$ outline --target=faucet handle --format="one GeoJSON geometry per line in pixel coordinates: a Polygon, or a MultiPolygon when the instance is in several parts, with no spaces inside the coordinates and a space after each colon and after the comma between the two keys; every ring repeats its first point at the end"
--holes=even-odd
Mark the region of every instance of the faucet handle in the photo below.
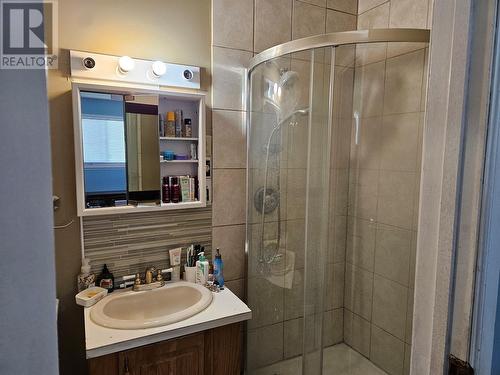
{"type": "Polygon", "coordinates": [[[162,271],[163,270],[159,269],[157,271],[156,277],[156,281],[163,281],[163,278],[162,271]]]}
{"type": "Polygon", "coordinates": [[[135,276],[134,285],[141,285],[142,281],[141,280],[140,275],[138,272],[135,276]]]}

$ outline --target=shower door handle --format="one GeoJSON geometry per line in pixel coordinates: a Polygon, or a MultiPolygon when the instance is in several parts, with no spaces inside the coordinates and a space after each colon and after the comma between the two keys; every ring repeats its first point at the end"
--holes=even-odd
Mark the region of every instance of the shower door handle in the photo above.
{"type": "Polygon", "coordinates": [[[355,126],[355,145],[359,145],[360,127],[360,125],[359,112],[355,111],[357,112],[354,112],[355,126]]]}

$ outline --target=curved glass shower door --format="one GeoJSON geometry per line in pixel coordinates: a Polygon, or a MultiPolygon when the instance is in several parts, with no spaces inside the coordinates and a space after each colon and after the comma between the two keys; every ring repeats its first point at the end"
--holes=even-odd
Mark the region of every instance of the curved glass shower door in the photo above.
{"type": "Polygon", "coordinates": [[[294,49],[283,44],[278,50],[278,57],[265,59],[269,54],[263,53],[249,74],[247,245],[248,274],[247,295],[253,318],[247,323],[245,368],[248,375],[408,375],[410,366],[415,260],[426,70],[428,32],[420,30],[380,30],[373,33],[342,33],[313,37],[312,43],[322,47],[303,50],[304,41],[289,42],[294,49]],[[365,43],[334,45],[351,37],[364,38],[365,43]],[[291,53],[279,55],[287,47],[291,53]],[[333,45],[324,47],[330,38],[333,45]]]}
{"type": "MultiPolygon", "coordinates": [[[[248,182],[249,189],[247,238],[249,251],[248,298],[254,317],[249,323],[247,353],[247,373],[283,358],[283,351],[290,358],[302,355],[301,360],[287,366],[296,366],[295,373],[319,374],[321,370],[323,323],[325,307],[323,282],[327,255],[330,164],[330,143],[332,128],[329,100],[332,49],[328,47],[271,60],[257,67],[252,74],[250,83],[252,90],[249,137],[248,182]]],[[[290,370],[281,369],[283,374],[290,370]]]]}

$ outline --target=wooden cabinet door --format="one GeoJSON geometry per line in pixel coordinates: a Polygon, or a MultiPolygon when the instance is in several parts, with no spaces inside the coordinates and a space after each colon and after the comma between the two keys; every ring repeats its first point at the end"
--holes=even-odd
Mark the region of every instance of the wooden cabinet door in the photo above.
{"type": "Polygon", "coordinates": [[[119,353],[119,375],[204,375],[204,334],[200,333],[169,341],[163,342],[126,351],[119,353]]]}

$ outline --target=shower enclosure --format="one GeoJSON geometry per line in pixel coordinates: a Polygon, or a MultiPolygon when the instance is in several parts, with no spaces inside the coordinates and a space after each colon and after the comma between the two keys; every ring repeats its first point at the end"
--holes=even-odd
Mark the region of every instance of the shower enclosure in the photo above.
{"type": "Polygon", "coordinates": [[[247,248],[247,298],[254,315],[246,330],[246,373],[268,375],[365,374],[409,374],[419,183],[423,118],[429,31],[399,28],[326,34],[289,42],[265,51],[253,58],[248,75],[247,248]]]}

